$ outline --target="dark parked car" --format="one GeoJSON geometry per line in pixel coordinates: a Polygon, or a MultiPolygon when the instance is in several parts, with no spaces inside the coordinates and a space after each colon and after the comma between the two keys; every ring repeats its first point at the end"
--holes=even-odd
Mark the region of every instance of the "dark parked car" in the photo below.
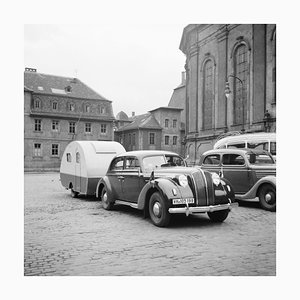
{"type": "Polygon", "coordinates": [[[272,212],[276,210],[276,164],[272,156],[269,152],[261,150],[247,149],[215,149],[207,151],[203,154],[200,160],[200,165],[202,169],[218,173],[220,177],[228,179],[232,185],[234,190],[236,199],[251,201],[255,201],[259,200],[261,207],[272,212]]]}
{"type": "Polygon", "coordinates": [[[208,213],[209,218],[215,222],[222,222],[226,219],[231,208],[237,205],[234,201],[234,194],[229,182],[225,179],[220,179],[219,174],[202,171],[199,167],[193,168],[187,167],[183,158],[174,153],[165,151],[130,151],[117,156],[113,159],[106,175],[98,183],[96,192],[96,196],[102,199],[103,209],[110,210],[116,204],[124,204],[144,211],[146,217],[149,215],[153,223],[157,226],[163,227],[168,225],[172,214],[179,213],[188,215],[198,213],[208,213]]]}

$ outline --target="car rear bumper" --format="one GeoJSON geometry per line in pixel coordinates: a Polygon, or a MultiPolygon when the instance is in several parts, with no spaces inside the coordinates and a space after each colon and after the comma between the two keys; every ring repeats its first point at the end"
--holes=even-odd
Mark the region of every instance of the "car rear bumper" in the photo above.
{"type": "Polygon", "coordinates": [[[233,208],[238,207],[238,203],[233,203],[224,204],[207,206],[195,207],[191,207],[189,206],[177,208],[169,208],[169,213],[173,214],[180,213],[185,213],[186,215],[200,213],[212,212],[216,211],[225,210],[229,209],[230,210],[233,208]]]}

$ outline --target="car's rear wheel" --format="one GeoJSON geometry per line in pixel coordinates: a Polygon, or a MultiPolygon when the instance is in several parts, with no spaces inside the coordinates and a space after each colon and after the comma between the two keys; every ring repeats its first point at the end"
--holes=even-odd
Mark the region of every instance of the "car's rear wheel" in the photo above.
{"type": "Polygon", "coordinates": [[[163,198],[159,192],[156,192],[151,195],[149,202],[149,211],[150,217],[154,225],[158,226],[159,227],[164,227],[168,226],[171,217],[167,209],[166,203],[165,202],[163,198]]]}
{"type": "Polygon", "coordinates": [[[229,211],[227,208],[226,210],[222,210],[218,211],[210,212],[207,213],[211,221],[216,223],[220,223],[224,221],[227,217],[229,213],[229,211]]]}
{"type": "Polygon", "coordinates": [[[259,201],[262,208],[269,211],[275,211],[276,209],[276,191],[274,187],[270,184],[266,184],[262,186],[259,192],[259,201]]]}
{"type": "Polygon", "coordinates": [[[106,210],[111,210],[113,207],[113,203],[112,203],[109,201],[107,191],[105,187],[104,186],[101,193],[102,207],[106,210]]]}
{"type": "Polygon", "coordinates": [[[71,197],[73,198],[77,198],[79,194],[79,192],[73,190],[75,189],[71,188],[71,197]]]}

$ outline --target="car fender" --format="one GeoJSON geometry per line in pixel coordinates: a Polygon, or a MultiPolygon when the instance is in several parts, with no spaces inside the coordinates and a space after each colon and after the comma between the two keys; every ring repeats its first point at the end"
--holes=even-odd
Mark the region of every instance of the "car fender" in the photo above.
{"type": "Polygon", "coordinates": [[[103,176],[105,177],[100,178],[97,185],[96,190],[96,198],[99,198],[100,197],[100,193],[99,193],[101,185],[104,185],[106,187],[107,191],[107,193],[110,200],[112,196],[112,188],[107,176],[103,176]]]}
{"type": "Polygon", "coordinates": [[[147,197],[149,192],[159,191],[164,198],[165,199],[170,199],[175,198],[182,197],[183,192],[183,188],[185,191],[184,195],[188,193],[189,197],[193,197],[192,191],[188,192],[185,190],[188,188],[184,188],[176,184],[172,179],[168,178],[156,178],[158,179],[151,180],[145,185],[140,193],[138,200],[138,209],[144,210],[143,209],[145,208],[147,197]],[[172,190],[176,189],[177,194],[175,197],[172,190]]]}
{"type": "Polygon", "coordinates": [[[271,176],[266,176],[257,181],[249,191],[245,194],[238,194],[237,193],[236,198],[241,200],[252,199],[258,196],[258,191],[261,186],[266,183],[271,184],[276,190],[276,176],[273,176],[269,175],[271,176]]]}

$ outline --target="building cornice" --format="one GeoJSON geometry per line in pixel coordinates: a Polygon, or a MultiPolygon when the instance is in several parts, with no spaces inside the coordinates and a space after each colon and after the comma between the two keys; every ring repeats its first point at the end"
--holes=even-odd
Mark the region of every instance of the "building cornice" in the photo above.
{"type": "Polygon", "coordinates": [[[78,114],[71,115],[69,114],[60,113],[54,112],[56,113],[48,112],[37,112],[31,111],[29,115],[31,117],[37,117],[41,118],[42,117],[56,119],[63,119],[74,120],[87,121],[106,122],[111,122],[115,121],[115,118],[110,117],[104,118],[97,118],[94,116],[90,116],[78,114]]]}

